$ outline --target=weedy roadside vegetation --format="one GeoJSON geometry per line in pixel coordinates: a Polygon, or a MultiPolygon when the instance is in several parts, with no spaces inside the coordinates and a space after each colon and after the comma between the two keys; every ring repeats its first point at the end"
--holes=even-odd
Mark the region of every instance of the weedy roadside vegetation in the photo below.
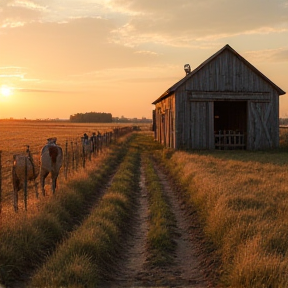
{"type": "Polygon", "coordinates": [[[163,267],[173,263],[173,255],[176,245],[174,239],[175,216],[172,212],[167,198],[164,193],[164,188],[158,175],[155,168],[155,163],[153,159],[153,153],[162,153],[163,147],[151,137],[151,133],[143,134],[138,134],[137,145],[141,150],[142,159],[141,159],[144,170],[145,180],[145,184],[148,194],[149,216],[148,223],[149,229],[147,242],[148,256],[147,262],[150,267],[163,267]]]}
{"type": "MultiPolygon", "coordinates": [[[[105,143],[91,155],[86,159],[82,156],[81,138],[85,132],[90,136],[94,133],[98,133],[113,132],[114,128],[132,127],[134,124],[124,123],[72,123],[68,121],[51,121],[17,120],[0,120],[0,129],[1,141],[0,145],[1,155],[1,192],[1,202],[2,206],[1,213],[1,218],[2,222],[10,221],[11,213],[14,213],[13,202],[13,188],[12,177],[13,155],[20,154],[26,154],[27,145],[29,145],[35,166],[35,171],[39,173],[40,155],[41,148],[46,144],[48,138],[53,137],[57,137],[57,143],[62,147],[64,155],[63,164],[57,181],[58,187],[68,180],[71,180],[73,174],[81,172],[82,166],[86,168],[89,164],[90,156],[98,162],[99,157],[102,157],[110,143],[105,143]]],[[[30,214],[32,209],[43,199],[39,198],[37,201],[34,191],[34,185],[28,181],[28,214],[30,214]]],[[[23,204],[24,200],[23,189],[19,193],[19,210],[25,209],[23,204]]],[[[136,123],[135,125],[146,131],[150,128],[150,124],[144,124],[136,123]]],[[[111,140],[114,141],[119,141],[119,134],[111,140]]],[[[49,187],[50,176],[48,176],[46,183],[49,187]]],[[[36,182],[39,188],[39,176],[36,182]]]]}
{"type": "Polygon", "coordinates": [[[176,222],[175,217],[171,210],[168,200],[164,193],[164,188],[155,169],[155,164],[149,155],[146,154],[142,157],[143,161],[146,187],[148,192],[149,212],[149,229],[147,242],[149,254],[149,265],[160,267],[172,264],[173,262],[173,255],[175,251],[176,244],[174,240],[175,228],[176,222]]]}
{"type": "Polygon", "coordinates": [[[184,189],[186,200],[198,211],[207,239],[211,240],[215,255],[220,259],[219,267],[220,281],[219,285],[223,287],[244,288],[273,287],[281,288],[288,287],[288,167],[288,154],[287,145],[277,150],[252,152],[248,151],[198,151],[188,152],[167,150],[163,155],[167,166],[173,176],[184,189]]]}
{"type": "Polygon", "coordinates": [[[42,203],[39,207],[39,212],[32,215],[22,213],[20,217],[15,217],[9,222],[3,223],[0,232],[0,283],[9,285],[16,280],[20,280],[23,275],[29,273],[44,261],[45,257],[55,249],[56,245],[66,237],[84,218],[89,212],[92,204],[96,202],[100,192],[104,185],[108,182],[110,175],[114,173],[127,151],[128,147],[128,143],[131,139],[127,137],[126,141],[113,147],[107,152],[107,156],[102,159],[102,164],[91,170],[84,171],[59,189],[55,195],[42,203]]]}
{"type": "Polygon", "coordinates": [[[139,191],[140,153],[138,148],[130,148],[114,176],[110,186],[95,209],[92,210],[88,217],[77,230],[72,233],[69,238],[60,245],[56,251],[33,277],[29,287],[101,287],[100,284],[104,279],[109,279],[113,271],[113,267],[117,254],[121,248],[120,241],[124,234],[128,232],[128,223],[134,207],[135,195],[136,191],[139,191]]]}

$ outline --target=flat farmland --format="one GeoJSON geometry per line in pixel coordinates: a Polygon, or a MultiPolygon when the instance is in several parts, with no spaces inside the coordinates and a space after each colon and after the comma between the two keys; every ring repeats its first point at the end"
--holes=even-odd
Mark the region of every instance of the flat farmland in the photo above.
{"type": "MultiPolygon", "coordinates": [[[[265,287],[286,288],[288,281],[288,178],[287,129],[280,129],[280,148],[266,151],[223,150],[205,151],[176,151],[165,148],[153,140],[153,131],[129,133],[115,144],[108,147],[92,159],[85,169],[80,169],[65,181],[62,173],[59,188],[53,197],[48,187],[48,196],[37,206],[34,215],[29,206],[27,213],[23,210],[14,214],[12,205],[0,231],[0,283],[11,285],[6,287],[99,287],[103,288],[130,287],[163,287],[208,288],[217,287],[250,288],[265,287]]],[[[77,137],[95,132],[84,125],[77,137]]],[[[55,136],[48,133],[44,138],[55,136]]],[[[36,199],[33,194],[29,199],[36,199]]]]}
{"type": "MultiPolygon", "coordinates": [[[[136,124],[126,123],[72,123],[64,121],[63,122],[18,120],[0,120],[0,132],[1,138],[0,151],[2,151],[1,156],[1,163],[2,191],[1,195],[2,201],[2,218],[13,212],[13,192],[12,175],[13,155],[18,154],[25,154],[28,145],[29,145],[35,164],[39,166],[40,152],[43,146],[47,143],[47,139],[51,137],[57,137],[57,144],[61,146],[64,153],[66,142],[68,146],[68,150],[71,149],[72,142],[74,145],[81,145],[81,138],[85,132],[90,137],[94,131],[97,135],[98,131],[102,134],[106,132],[111,132],[114,128],[121,127],[133,126],[136,124]]],[[[32,183],[28,183],[28,194],[30,194],[31,201],[35,197],[33,187],[31,187],[32,183]]],[[[64,174],[62,167],[58,179],[58,184],[64,181],[64,174]]],[[[150,125],[136,125],[139,126],[144,130],[149,129],[150,125]]],[[[22,189],[19,193],[19,201],[23,202],[20,197],[24,198],[22,189]]],[[[50,174],[47,178],[46,184],[50,186],[50,174]]],[[[48,193],[50,188],[47,187],[48,193]]],[[[36,180],[39,181],[39,176],[36,180]]]]}

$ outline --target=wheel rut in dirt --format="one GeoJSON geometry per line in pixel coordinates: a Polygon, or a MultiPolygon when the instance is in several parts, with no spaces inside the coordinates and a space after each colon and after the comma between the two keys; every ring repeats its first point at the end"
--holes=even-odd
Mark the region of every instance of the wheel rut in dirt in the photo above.
{"type": "Polygon", "coordinates": [[[131,235],[127,236],[127,241],[125,245],[125,251],[123,256],[121,260],[118,264],[118,270],[114,276],[114,280],[110,283],[105,283],[107,284],[102,286],[108,288],[125,287],[133,287],[138,284],[142,284],[142,279],[138,276],[145,270],[144,266],[145,266],[147,256],[146,253],[146,242],[148,230],[148,224],[147,220],[149,211],[148,208],[147,190],[145,186],[145,179],[143,166],[141,164],[140,184],[139,182],[140,190],[137,196],[137,203],[135,206],[135,212],[133,216],[133,223],[130,232],[131,235]]]}
{"type": "Polygon", "coordinates": [[[181,206],[181,200],[175,192],[167,176],[157,166],[157,174],[163,186],[165,194],[167,198],[176,221],[175,234],[176,249],[174,259],[175,264],[167,271],[165,271],[165,274],[173,273],[174,275],[178,275],[176,279],[170,283],[175,287],[186,287],[184,288],[193,287],[198,288],[211,287],[206,279],[201,266],[201,261],[199,258],[199,249],[198,244],[195,243],[191,227],[199,224],[195,223],[192,223],[186,214],[186,212],[181,206]]]}
{"type": "Polygon", "coordinates": [[[115,273],[113,281],[102,286],[108,288],[124,287],[128,288],[137,287],[171,287],[194,288],[202,288],[213,287],[211,283],[206,279],[201,262],[199,250],[199,244],[194,243],[195,238],[192,227],[198,226],[198,223],[191,223],[191,219],[186,215],[185,210],[181,205],[181,200],[177,195],[164,172],[157,166],[155,166],[158,176],[163,187],[163,192],[166,196],[170,205],[171,210],[175,216],[176,221],[175,234],[176,249],[174,257],[174,264],[160,269],[149,265],[147,258],[148,257],[147,244],[147,236],[149,228],[148,221],[149,214],[148,193],[145,184],[145,177],[143,165],[141,164],[140,191],[137,195],[138,199],[130,235],[127,238],[123,254],[119,260],[117,273],[115,273]]]}

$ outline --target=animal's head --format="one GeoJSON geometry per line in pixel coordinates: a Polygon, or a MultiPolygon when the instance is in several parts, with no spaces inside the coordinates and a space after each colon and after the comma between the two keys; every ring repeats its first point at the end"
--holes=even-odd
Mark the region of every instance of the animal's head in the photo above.
{"type": "Polygon", "coordinates": [[[58,137],[52,137],[47,139],[48,144],[56,144],[57,138],[58,137]]]}

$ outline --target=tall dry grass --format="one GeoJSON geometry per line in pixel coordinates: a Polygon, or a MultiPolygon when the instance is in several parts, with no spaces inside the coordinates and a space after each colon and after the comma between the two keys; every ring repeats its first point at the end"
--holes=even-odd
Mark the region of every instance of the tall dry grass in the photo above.
{"type": "MultiPolygon", "coordinates": [[[[94,132],[98,131],[102,133],[112,131],[114,127],[132,126],[128,123],[81,123],[59,122],[20,120],[0,120],[0,133],[1,137],[0,148],[2,152],[2,198],[2,213],[0,220],[6,222],[10,215],[14,214],[13,203],[12,167],[14,154],[25,154],[26,149],[26,145],[30,145],[30,149],[34,159],[35,164],[39,166],[40,152],[49,137],[57,137],[57,142],[65,152],[66,141],[68,141],[68,150],[72,149],[70,146],[72,141],[80,145],[81,138],[85,132],[90,136],[94,132]]],[[[37,200],[35,195],[34,188],[32,183],[28,183],[28,214],[43,200],[37,200]]],[[[63,167],[62,166],[58,179],[58,188],[65,183],[65,176],[63,167]]],[[[19,191],[19,210],[24,210],[23,199],[23,191],[19,191]]],[[[46,183],[49,196],[51,179],[48,175],[46,183]]],[[[148,124],[140,126],[144,129],[148,127],[148,124]]],[[[76,172],[81,174],[81,168],[76,172]]],[[[86,165],[89,165],[89,161],[86,161],[86,165]]],[[[69,174],[69,181],[71,178],[71,174],[69,174]]],[[[100,155],[97,155],[97,162],[100,155]]],[[[37,182],[40,182],[38,177],[37,182]]]]}
{"type": "Polygon", "coordinates": [[[125,154],[127,150],[127,142],[129,142],[129,137],[121,145],[113,146],[107,151],[105,156],[99,157],[97,162],[78,173],[57,191],[53,197],[46,197],[40,202],[35,211],[27,213],[21,210],[18,214],[13,213],[9,219],[3,223],[0,232],[0,283],[9,285],[18,279],[22,279],[25,274],[30,273],[35,267],[43,262],[47,254],[51,253],[59,241],[63,240],[67,236],[69,232],[76,228],[90,211],[92,205],[96,203],[100,195],[104,185],[107,185],[110,175],[114,173],[125,154]]]}
{"type": "Polygon", "coordinates": [[[56,251],[33,277],[29,287],[102,287],[100,283],[106,279],[111,279],[114,270],[115,260],[121,249],[123,235],[129,231],[129,223],[135,207],[135,195],[139,189],[139,173],[140,155],[136,148],[130,148],[113,179],[111,184],[107,191],[101,199],[99,205],[92,210],[88,217],[80,227],[71,234],[69,238],[60,245],[56,251]]]}
{"type": "Polygon", "coordinates": [[[199,212],[207,238],[211,240],[221,258],[222,266],[219,271],[221,275],[221,284],[227,287],[254,287],[288,287],[288,175],[288,154],[284,149],[261,152],[238,151],[188,152],[177,152],[170,154],[169,165],[170,169],[179,180],[187,189],[189,200],[199,212]]]}
{"type": "Polygon", "coordinates": [[[149,253],[148,261],[150,266],[163,267],[173,263],[174,259],[173,256],[176,248],[175,235],[175,228],[176,222],[175,217],[171,210],[170,204],[164,192],[164,188],[155,168],[155,164],[151,158],[147,154],[143,154],[142,159],[144,169],[146,190],[148,191],[149,213],[149,229],[147,238],[147,245],[149,253]]]}

